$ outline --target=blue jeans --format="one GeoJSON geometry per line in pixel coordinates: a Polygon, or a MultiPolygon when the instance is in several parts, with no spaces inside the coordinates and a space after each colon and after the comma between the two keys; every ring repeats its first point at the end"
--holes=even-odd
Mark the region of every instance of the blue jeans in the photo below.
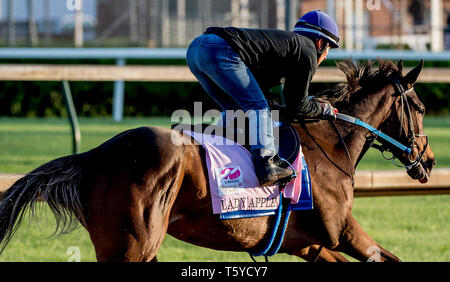
{"type": "Polygon", "coordinates": [[[268,104],[261,89],[253,75],[237,53],[235,53],[226,41],[220,37],[214,34],[203,34],[192,41],[187,50],[187,64],[202,86],[211,97],[221,106],[222,110],[236,110],[241,109],[245,112],[251,109],[256,110],[268,109],[268,104]]]}
{"type": "Polygon", "coordinates": [[[272,122],[267,101],[256,79],[237,53],[235,53],[226,41],[220,37],[214,34],[203,34],[192,41],[187,50],[187,63],[191,71],[208,94],[219,104],[223,111],[230,110],[236,111],[240,109],[246,112],[250,110],[257,111],[256,116],[253,120],[254,128],[250,127],[250,135],[257,139],[257,144],[251,144],[251,150],[258,149],[264,149],[275,152],[275,148],[273,140],[273,135],[272,122]]]}

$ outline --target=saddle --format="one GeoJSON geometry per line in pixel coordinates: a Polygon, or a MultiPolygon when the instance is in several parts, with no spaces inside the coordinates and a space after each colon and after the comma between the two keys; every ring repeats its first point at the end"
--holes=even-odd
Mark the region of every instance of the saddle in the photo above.
{"type": "MultiPolygon", "coordinates": [[[[216,136],[220,136],[242,145],[248,150],[250,149],[249,132],[248,120],[246,120],[244,129],[238,128],[235,121],[235,126],[225,127],[217,125],[207,124],[195,124],[197,125],[177,123],[171,126],[172,129],[177,130],[181,132],[186,131],[194,132],[216,136]]],[[[289,163],[292,164],[295,160],[298,154],[300,147],[300,138],[296,130],[287,122],[279,122],[274,127],[274,134],[276,147],[278,147],[278,155],[289,163]]],[[[289,167],[284,161],[282,166],[289,167]]]]}

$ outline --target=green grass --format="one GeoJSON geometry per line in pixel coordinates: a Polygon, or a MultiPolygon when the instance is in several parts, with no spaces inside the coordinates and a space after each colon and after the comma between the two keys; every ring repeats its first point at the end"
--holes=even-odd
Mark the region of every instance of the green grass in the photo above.
{"type": "MultiPolygon", "coordinates": [[[[380,244],[406,261],[450,261],[450,222],[450,196],[410,196],[398,197],[356,198],[353,213],[365,230],[380,244]]],[[[0,173],[25,173],[50,160],[71,153],[70,127],[65,119],[28,119],[0,118],[0,173]]],[[[26,218],[8,247],[0,257],[0,261],[66,261],[72,256],[66,252],[74,245],[80,249],[81,261],[95,261],[95,252],[87,232],[82,228],[61,237],[49,238],[54,229],[54,219],[47,206],[43,204],[44,215],[40,215],[37,223],[26,218]]],[[[126,119],[118,124],[108,119],[80,119],[82,135],[82,152],[99,145],[116,134],[128,129],[145,125],[169,126],[170,122],[169,118],[141,118],[137,119],[126,119]]],[[[167,236],[158,254],[159,261],[250,261],[246,253],[222,252],[197,247],[167,236]]],[[[437,168],[450,167],[450,150],[446,149],[450,141],[450,119],[442,118],[427,118],[424,123],[425,129],[430,138],[430,144],[437,158],[437,168]]],[[[371,149],[360,164],[359,169],[394,169],[391,163],[383,159],[377,151],[371,149]]],[[[301,261],[300,259],[279,253],[271,261],[301,261]]]]}

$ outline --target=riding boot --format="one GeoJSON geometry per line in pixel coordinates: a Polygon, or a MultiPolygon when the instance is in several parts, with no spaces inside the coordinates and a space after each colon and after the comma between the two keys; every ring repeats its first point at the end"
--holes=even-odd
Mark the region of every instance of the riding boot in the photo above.
{"type": "Polygon", "coordinates": [[[258,150],[259,149],[251,151],[252,159],[255,169],[255,173],[258,179],[261,186],[268,186],[272,185],[281,180],[292,177],[293,172],[291,169],[286,169],[280,166],[284,162],[279,158],[278,154],[274,154],[274,152],[262,149],[258,150]]]}
{"type": "Polygon", "coordinates": [[[266,110],[250,111],[248,113],[250,136],[250,148],[252,159],[255,169],[255,173],[261,186],[270,186],[281,180],[291,177],[294,171],[279,166],[282,162],[277,154],[274,143],[273,129],[273,125],[270,111],[265,109],[266,110]]]}

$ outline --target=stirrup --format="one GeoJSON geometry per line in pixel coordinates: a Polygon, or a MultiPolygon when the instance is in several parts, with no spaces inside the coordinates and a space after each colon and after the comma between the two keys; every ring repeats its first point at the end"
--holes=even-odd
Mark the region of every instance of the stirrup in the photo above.
{"type": "Polygon", "coordinates": [[[283,187],[296,178],[298,175],[297,171],[295,169],[292,164],[285,159],[281,157],[278,156],[279,160],[289,165],[287,166],[290,167],[293,172],[293,174],[292,174],[288,177],[280,179],[273,184],[276,184],[280,186],[283,187]]]}

